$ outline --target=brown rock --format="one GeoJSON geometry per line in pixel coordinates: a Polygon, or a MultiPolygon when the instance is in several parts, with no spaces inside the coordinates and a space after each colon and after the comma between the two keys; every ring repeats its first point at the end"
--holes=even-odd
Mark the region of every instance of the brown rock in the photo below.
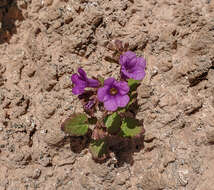
{"type": "Polygon", "coordinates": [[[40,177],[41,173],[41,169],[37,168],[34,166],[30,166],[26,172],[25,173],[25,174],[28,178],[37,179],[40,177]]]}
{"type": "Polygon", "coordinates": [[[162,108],[166,106],[173,106],[177,104],[177,100],[175,96],[174,96],[170,93],[168,94],[167,94],[163,97],[160,99],[159,106],[162,108]]]}
{"type": "Polygon", "coordinates": [[[57,121],[53,119],[49,120],[51,121],[46,121],[44,124],[44,130],[48,131],[46,132],[48,133],[43,133],[42,137],[41,135],[43,141],[47,144],[51,146],[55,146],[60,144],[63,140],[65,135],[61,130],[60,127],[60,123],[57,121]]]}
{"type": "Polygon", "coordinates": [[[210,131],[206,133],[208,143],[214,144],[214,130],[210,131]]]}
{"type": "Polygon", "coordinates": [[[36,71],[36,68],[34,64],[30,64],[28,65],[24,68],[24,72],[28,75],[26,76],[33,77],[36,71]]]}
{"type": "Polygon", "coordinates": [[[45,0],[44,3],[45,6],[49,6],[53,4],[53,0],[45,0]]]}
{"type": "Polygon", "coordinates": [[[203,177],[201,177],[205,180],[202,180],[202,182],[198,184],[196,190],[212,190],[214,186],[214,171],[213,173],[214,169],[213,162],[214,160],[212,159],[213,160],[209,160],[207,161],[208,165],[206,170],[205,171],[204,173],[203,171],[203,177]]]}
{"type": "Polygon", "coordinates": [[[53,116],[56,110],[56,105],[52,104],[46,104],[45,106],[44,104],[43,113],[44,118],[48,119],[49,118],[53,116]]]}
{"type": "Polygon", "coordinates": [[[88,9],[86,13],[88,14],[86,16],[85,14],[85,18],[87,23],[88,24],[92,26],[97,27],[102,21],[102,19],[103,13],[93,8],[89,9],[88,9]]]}
{"type": "Polygon", "coordinates": [[[7,69],[9,73],[10,74],[6,76],[10,78],[11,78],[12,82],[15,84],[16,84],[20,81],[21,77],[21,71],[24,67],[24,65],[23,61],[19,60],[15,60],[17,61],[12,61],[7,68],[7,69]]]}
{"type": "Polygon", "coordinates": [[[173,67],[173,65],[171,61],[166,60],[162,62],[159,64],[159,67],[162,72],[166,72],[172,69],[173,67]]]}
{"type": "Polygon", "coordinates": [[[57,82],[57,70],[56,66],[52,65],[48,66],[47,66],[43,69],[41,69],[38,75],[40,75],[37,77],[39,77],[42,87],[43,90],[47,91],[51,91],[53,87],[54,87],[57,82]]]}
{"type": "Polygon", "coordinates": [[[176,160],[176,156],[175,153],[168,150],[166,150],[163,152],[163,156],[164,162],[163,160],[164,167],[167,167],[168,164],[174,162],[176,160]]]}
{"type": "Polygon", "coordinates": [[[38,161],[39,164],[45,167],[52,165],[52,158],[49,156],[51,155],[41,154],[38,161]]]}
{"type": "Polygon", "coordinates": [[[138,88],[138,93],[140,97],[145,98],[149,98],[152,94],[153,90],[151,86],[143,84],[138,88]]]}
{"type": "Polygon", "coordinates": [[[212,69],[210,69],[207,77],[209,83],[211,83],[211,85],[214,85],[214,70],[212,69]]]}
{"type": "Polygon", "coordinates": [[[156,136],[154,132],[148,132],[145,134],[144,141],[148,143],[154,141],[152,140],[156,139],[156,136]]]}
{"type": "Polygon", "coordinates": [[[202,80],[205,79],[206,76],[208,72],[212,65],[211,59],[210,61],[206,56],[206,58],[202,58],[198,59],[200,58],[193,60],[196,62],[193,62],[189,63],[193,66],[194,66],[191,70],[187,72],[188,79],[191,87],[192,86],[193,86],[197,84],[202,80]]]}
{"type": "Polygon", "coordinates": [[[164,189],[165,185],[165,181],[164,179],[158,171],[159,170],[153,169],[150,171],[145,172],[143,176],[142,177],[142,181],[137,185],[143,189],[148,190],[157,190],[164,189]]]}
{"type": "Polygon", "coordinates": [[[186,115],[190,115],[196,112],[201,108],[203,104],[201,99],[192,95],[190,96],[189,96],[184,99],[183,100],[182,106],[181,106],[184,111],[186,115]]]}
{"type": "Polygon", "coordinates": [[[2,64],[0,62],[0,76],[6,71],[6,67],[2,64]]]}
{"type": "Polygon", "coordinates": [[[45,134],[43,140],[44,138],[44,142],[51,146],[53,146],[60,145],[60,144],[63,140],[65,135],[64,134],[58,127],[56,130],[48,130],[47,134],[45,134]]]}

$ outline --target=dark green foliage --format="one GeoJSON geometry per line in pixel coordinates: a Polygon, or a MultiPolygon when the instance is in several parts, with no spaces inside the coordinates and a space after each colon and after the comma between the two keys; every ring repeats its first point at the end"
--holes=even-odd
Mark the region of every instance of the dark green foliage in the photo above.
{"type": "Polygon", "coordinates": [[[123,137],[134,137],[141,134],[142,133],[142,129],[143,129],[140,125],[138,121],[139,120],[137,120],[133,118],[124,118],[123,122],[122,122],[120,135],[123,137]]]}
{"type": "Polygon", "coordinates": [[[105,140],[104,139],[100,139],[98,140],[92,140],[89,147],[91,153],[93,158],[96,160],[102,160],[106,158],[106,155],[108,151],[107,145],[105,140]]]}
{"type": "Polygon", "coordinates": [[[106,117],[105,117],[104,121],[105,127],[106,125],[107,130],[110,134],[114,134],[118,132],[120,129],[121,123],[121,119],[120,115],[117,114],[117,112],[112,113],[114,114],[109,115],[106,117]]]}
{"type": "Polygon", "coordinates": [[[80,113],[78,114],[74,114],[69,118],[67,119],[63,122],[61,127],[64,132],[72,136],[81,136],[85,135],[88,131],[88,119],[86,115],[87,114],[80,113]]]}

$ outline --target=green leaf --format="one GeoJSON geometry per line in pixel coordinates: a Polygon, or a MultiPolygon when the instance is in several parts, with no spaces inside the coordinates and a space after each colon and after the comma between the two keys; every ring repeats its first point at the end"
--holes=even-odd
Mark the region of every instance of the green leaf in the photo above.
{"type": "Polygon", "coordinates": [[[128,79],[128,84],[130,88],[130,91],[132,91],[136,90],[138,86],[139,86],[141,81],[140,80],[128,79]]]}
{"type": "Polygon", "coordinates": [[[117,133],[120,129],[121,123],[121,119],[120,115],[117,114],[117,112],[112,113],[114,114],[108,115],[108,116],[104,118],[104,123],[109,133],[113,134],[117,133]]]}
{"type": "Polygon", "coordinates": [[[88,119],[86,115],[82,113],[78,113],[80,114],[74,114],[69,118],[64,121],[61,126],[61,129],[66,133],[72,136],[81,136],[85,135],[88,131],[88,119]]]}
{"type": "MultiPolygon", "coordinates": [[[[126,107],[124,108],[119,108],[117,111],[117,113],[125,113],[126,111],[126,107]]],[[[128,107],[129,102],[127,105],[128,107]]]]}
{"type": "Polygon", "coordinates": [[[130,96],[130,100],[129,103],[125,106],[127,107],[121,108],[120,108],[116,111],[119,113],[124,113],[128,110],[130,106],[136,102],[137,98],[137,93],[134,91],[130,93],[129,98],[130,96]]]}
{"type": "Polygon", "coordinates": [[[136,92],[132,92],[130,95],[130,100],[126,107],[127,110],[132,104],[136,102],[137,98],[137,93],[136,92]]]}
{"type": "Polygon", "coordinates": [[[121,131],[120,135],[124,137],[133,137],[139,135],[141,133],[143,129],[140,125],[138,121],[139,120],[137,120],[133,118],[125,118],[122,123],[121,127],[121,131]]]}
{"type": "Polygon", "coordinates": [[[102,160],[100,159],[105,159],[106,157],[107,152],[108,154],[108,150],[106,142],[104,139],[100,139],[98,140],[92,140],[92,141],[89,146],[89,149],[91,153],[93,158],[95,159],[102,160]]]}
{"type": "Polygon", "coordinates": [[[99,75],[98,78],[98,79],[102,86],[104,85],[104,78],[103,77],[99,75]]]}

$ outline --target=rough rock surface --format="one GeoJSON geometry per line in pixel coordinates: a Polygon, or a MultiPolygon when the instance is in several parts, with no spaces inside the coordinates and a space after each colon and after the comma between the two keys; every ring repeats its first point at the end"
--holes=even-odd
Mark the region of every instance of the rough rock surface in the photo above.
{"type": "Polygon", "coordinates": [[[0,157],[0,190],[31,190],[35,189],[48,190],[92,189],[99,190],[213,190],[214,162],[214,45],[214,1],[202,0],[99,0],[0,0],[0,157]],[[144,120],[145,131],[146,129],[144,148],[131,154],[124,149],[103,164],[94,163],[86,147],[79,154],[70,150],[70,144],[59,129],[60,124],[69,114],[82,109],[71,92],[70,76],[79,66],[83,66],[91,77],[94,73],[109,76],[116,76],[119,66],[105,59],[112,53],[106,48],[109,43],[116,39],[123,40],[130,43],[131,49],[140,55],[145,56],[147,60],[146,77],[143,81],[138,91],[139,95],[138,101],[140,106],[137,117],[144,120]]]}

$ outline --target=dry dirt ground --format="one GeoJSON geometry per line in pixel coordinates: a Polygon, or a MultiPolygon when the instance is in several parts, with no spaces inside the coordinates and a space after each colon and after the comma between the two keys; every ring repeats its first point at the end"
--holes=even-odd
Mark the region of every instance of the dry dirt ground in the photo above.
{"type": "Polygon", "coordinates": [[[214,190],[214,0],[42,0],[0,0],[0,190],[112,190],[214,190]],[[84,139],[74,139],[70,142],[60,130],[60,123],[75,111],[82,111],[76,97],[72,95],[70,77],[80,66],[86,70],[89,76],[100,74],[106,76],[116,76],[118,71],[118,65],[107,60],[112,53],[105,47],[116,38],[130,43],[131,50],[147,58],[146,77],[140,86],[138,100],[140,108],[136,117],[144,120],[145,134],[144,148],[130,152],[124,148],[120,150],[108,160],[102,164],[95,163],[84,144],[84,139]],[[76,144],[83,147],[79,152],[70,150],[76,144]]]}

